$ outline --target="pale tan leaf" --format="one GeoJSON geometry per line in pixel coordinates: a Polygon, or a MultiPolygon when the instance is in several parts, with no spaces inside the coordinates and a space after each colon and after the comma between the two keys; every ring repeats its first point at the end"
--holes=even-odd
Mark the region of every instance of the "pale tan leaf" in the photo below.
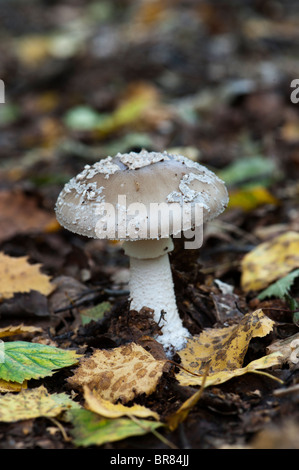
{"type": "Polygon", "coordinates": [[[73,376],[68,379],[69,383],[76,388],[82,389],[84,385],[88,385],[91,390],[95,389],[103,398],[112,402],[120,400],[124,403],[134,399],[135,396],[144,393],[148,395],[154,391],[161,376],[166,363],[166,360],[157,360],[141,346],[134,343],[129,344],[108,350],[95,350],[91,357],[83,359],[80,365],[73,376]]]}

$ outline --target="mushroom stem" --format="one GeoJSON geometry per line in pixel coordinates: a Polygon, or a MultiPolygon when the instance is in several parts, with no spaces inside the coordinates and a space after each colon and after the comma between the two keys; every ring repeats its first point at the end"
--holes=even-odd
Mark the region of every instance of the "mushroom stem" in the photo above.
{"type": "MultiPolygon", "coordinates": [[[[183,348],[190,334],[187,329],[183,326],[176,304],[174,288],[168,252],[161,254],[158,245],[165,244],[165,240],[156,240],[157,246],[153,248],[153,240],[148,244],[148,241],[132,242],[125,242],[125,251],[130,257],[130,290],[131,308],[138,311],[143,307],[151,308],[154,312],[154,318],[155,322],[162,326],[162,334],[156,338],[163,346],[167,354],[171,355],[172,349],[179,350],[183,348]],[[140,244],[144,244],[145,250],[147,243],[151,250],[144,251],[142,259],[140,256],[140,244]],[[149,257],[155,252],[156,257],[149,257]],[[137,258],[134,255],[134,250],[136,253],[137,258]],[[127,243],[129,246],[126,250],[127,243]]],[[[172,241],[168,239],[168,250],[172,248],[172,241]]]]}

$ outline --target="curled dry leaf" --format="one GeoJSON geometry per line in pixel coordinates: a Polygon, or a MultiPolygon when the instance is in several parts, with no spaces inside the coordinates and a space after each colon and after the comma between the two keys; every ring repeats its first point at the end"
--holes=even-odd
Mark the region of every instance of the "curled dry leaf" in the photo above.
{"type": "Polygon", "coordinates": [[[13,325],[2,328],[0,328],[0,338],[8,337],[12,336],[21,335],[31,334],[40,333],[43,331],[42,328],[33,326],[26,326],[23,324],[19,324],[21,325],[13,325]]]}
{"type": "Polygon", "coordinates": [[[49,295],[53,291],[54,287],[51,283],[48,276],[40,272],[40,264],[29,264],[27,256],[19,257],[18,258],[12,257],[3,253],[0,253],[0,277],[1,281],[0,292],[0,300],[13,297],[15,293],[24,293],[32,291],[30,290],[35,290],[45,295],[49,295]]]}
{"type": "Polygon", "coordinates": [[[244,256],[242,263],[242,271],[241,284],[245,292],[264,289],[270,284],[280,278],[286,275],[293,270],[299,267],[299,234],[293,231],[289,231],[257,246],[257,247],[244,256]]]}
{"type": "Polygon", "coordinates": [[[243,374],[254,369],[269,367],[277,363],[279,354],[267,358],[262,358],[249,364],[246,368],[242,368],[243,361],[250,341],[253,337],[262,337],[268,334],[273,328],[274,322],[264,315],[263,311],[259,309],[252,313],[245,315],[239,324],[219,329],[206,329],[199,336],[195,336],[189,339],[187,345],[179,354],[181,358],[181,364],[186,370],[182,369],[176,376],[181,385],[201,385],[203,381],[206,368],[209,367],[208,377],[206,378],[205,385],[207,386],[212,384],[225,382],[234,376],[243,374]]]}
{"type": "Polygon", "coordinates": [[[45,232],[50,228],[55,221],[53,214],[39,208],[38,203],[34,197],[31,197],[20,191],[0,191],[0,243],[11,238],[16,235],[23,234],[45,232]]]}
{"type": "Polygon", "coordinates": [[[119,418],[125,416],[131,416],[139,418],[147,418],[151,417],[159,421],[159,415],[155,412],[141,405],[136,404],[130,407],[120,404],[121,403],[115,404],[111,403],[111,401],[103,399],[101,395],[95,391],[90,390],[86,385],[84,389],[85,407],[91,411],[100,415],[106,418],[119,418]]]}
{"type": "Polygon", "coordinates": [[[165,368],[166,360],[157,360],[142,347],[134,343],[131,343],[126,345],[108,350],[95,350],[91,357],[83,359],[80,365],[73,376],[68,379],[69,383],[75,388],[82,389],[86,384],[91,390],[95,389],[101,397],[113,403],[120,399],[123,404],[133,399],[138,395],[144,393],[148,395],[154,391],[161,376],[165,368]]]}

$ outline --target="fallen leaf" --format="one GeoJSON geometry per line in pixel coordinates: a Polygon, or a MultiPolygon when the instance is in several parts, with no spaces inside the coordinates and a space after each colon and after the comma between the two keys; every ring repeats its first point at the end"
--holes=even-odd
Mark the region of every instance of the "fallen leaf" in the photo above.
{"type": "Polygon", "coordinates": [[[36,198],[27,195],[20,191],[4,191],[0,191],[0,242],[7,240],[18,234],[28,234],[46,232],[55,222],[55,216],[52,214],[38,207],[38,204],[36,198]]]}
{"type": "Polygon", "coordinates": [[[273,177],[277,174],[277,168],[273,160],[257,155],[252,156],[248,156],[236,159],[233,163],[229,165],[222,170],[217,173],[219,177],[225,181],[229,185],[233,185],[240,184],[244,185],[246,181],[250,180],[254,181],[258,180],[259,182],[262,177],[264,180],[264,187],[268,181],[268,183],[273,181],[273,177]]]}
{"type": "Polygon", "coordinates": [[[77,363],[80,357],[75,351],[69,350],[65,350],[52,346],[37,343],[33,343],[22,341],[4,342],[4,348],[3,361],[0,362],[0,378],[8,381],[12,381],[22,383],[26,380],[39,378],[53,375],[54,371],[77,363]]]}
{"type": "Polygon", "coordinates": [[[120,101],[119,105],[114,112],[107,116],[97,127],[95,132],[98,137],[104,137],[125,127],[136,126],[144,126],[145,128],[156,127],[173,117],[174,112],[169,106],[161,104],[158,89],[148,82],[135,82],[128,85],[123,97],[120,101]]]}
{"type": "Polygon", "coordinates": [[[30,326],[26,326],[22,324],[18,325],[12,326],[3,327],[5,328],[0,328],[0,338],[8,337],[18,335],[37,333],[38,333],[42,332],[42,328],[38,327],[30,326]]]}
{"type": "Polygon", "coordinates": [[[262,300],[268,297],[273,297],[282,298],[282,299],[289,295],[289,292],[295,280],[295,279],[299,277],[299,269],[297,269],[288,274],[269,286],[269,287],[265,289],[258,295],[258,299],[262,300]]]}
{"type": "Polygon", "coordinates": [[[267,353],[272,354],[278,352],[282,355],[281,360],[282,363],[287,363],[290,368],[298,368],[299,358],[298,356],[299,352],[299,333],[286,338],[277,340],[275,341],[267,347],[267,353]]]}
{"type": "Polygon", "coordinates": [[[27,381],[25,381],[21,384],[16,382],[7,381],[0,379],[0,393],[9,392],[18,392],[22,390],[27,388],[27,381]]]}
{"type": "Polygon", "coordinates": [[[206,379],[205,386],[226,381],[233,377],[248,372],[252,367],[262,368],[269,367],[269,361],[272,366],[272,359],[267,358],[263,358],[250,364],[246,368],[242,368],[243,361],[250,341],[253,337],[262,337],[268,334],[273,328],[274,322],[264,315],[263,310],[256,310],[255,312],[245,315],[239,324],[223,328],[215,329],[205,329],[199,336],[195,336],[188,339],[186,347],[178,353],[181,359],[181,364],[182,368],[176,376],[181,385],[201,385],[203,381],[205,369],[209,365],[209,373],[206,379]]]}
{"type": "Polygon", "coordinates": [[[75,388],[83,388],[84,385],[88,385],[90,389],[95,389],[103,398],[112,402],[120,400],[124,403],[133,399],[138,395],[144,393],[148,395],[154,391],[163,372],[167,360],[157,360],[142,347],[134,343],[129,344],[108,350],[95,350],[91,357],[82,359],[81,363],[73,376],[67,380],[75,388]]]}
{"type": "Polygon", "coordinates": [[[39,66],[48,58],[49,52],[49,39],[47,36],[37,35],[29,35],[26,37],[22,37],[22,40],[16,40],[14,46],[14,51],[18,59],[26,66],[35,68],[39,66]]]}
{"type": "Polygon", "coordinates": [[[48,392],[44,386],[32,389],[22,390],[18,393],[7,393],[0,397],[0,421],[5,422],[15,422],[21,420],[25,420],[40,417],[56,417],[64,411],[69,410],[73,407],[78,407],[79,405],[75,402],[65,393],[53,394],[48,393],[48,392]]]}
{"type": "MultiPolygon", "coordinates": [[[[207,377],[205,384],[205,388],[206,387],[223,383],[228,381],[233,378],[252,372],[253,373],[261,373],[260,370],[263,369],[277,366],[281,364],[282,353],[276,352],[263,357],[251,362],[245,367],[241,368],[237,368],[233,370],[227,370],[216,372],[207,377]]],[[[203,381],[203,377],[193,377],[189,378],[186,377],[182,378],[178,378],[181,385],[202,385],[203,381]]],[[[263,373],[264,375],[271,376],[266,373],[263,373]]],[[[273,375],[271,378],[276,379],[273,375]]]]}
{"type": "Polygon", "coordinates": [[[253,209],[262,205],[269,204],[277,206],[279,202],[269,191],[269,190],[262,186],[256,186],[249,188],[243,188],[234,191],[230,191],[230,197],[229,201],[228,208],[240,208],[245,211],[249,211],[253,209]]]}
{"type": "Polygon", "coordinates": [[[91,321],[93,320],[96,321],[103,318],[105,314],[106,313],[110,311],[111,307],[111,303],[107,301],[106,302],[102,302],[99,304],[93,307],[86,309],[82,310],[80,313],[81,320],[83,325],[85,325],[91,321]]]}
{"type": "Polygon", "coordinates": [[[102,418],[96,414],[88,410],[82,409],[72,409],[69,413],[73,426],[72,435],[74,444],[77,446],[81,446],[85,447],[93,445],[97,445],[99,446],[106,443],[122,440],[132,436],[143,435],[153,431],[159,427],[164,426],[160,422],[141,419],[137,422],[127,418],[112,419],[102,418]]]}
{"type": "Polygon", "coordinates": [[[182,422],[186,419],[188,415],[191,410],[197,403],[201,397],[205,387],[205,382],[209,371],[209,367],[207,367],[203,377],[202,382],[200,389],[196,392],[182,404],[178,410],[172,414],[167,418],[167,424],[170,430],[171,431],[175,430],[179,425],[182,422]]]}
{"type": "Polygon", "coordinates": [[[86,385],[84,389],[85,407],[91,411],[103,417],[112,419],[121,417],[126,416],[128,417],[133,416],[140,418],[147,418],[151,417],[159,421],[159,415],[155,412],[141,405],[135,404],[129,407],[118,403],[116,404],[112,403],[108,400],[103,399],[101,395],[94,390],[90,390],[86,385]]]}
{"type": "Polygon", "coordinates": [[[70,109],[66,114],[64,119],[66,126],[73,130],[90,131],[97,128],[101,123],[105,121],[107,115],[99,113],[92,108],[88,106],[81,105],[70,109]]]}
{"type": "Polygon", "coordinates": [[[293,231],[289,231],[270,240],[261,244],[245,255],[242,261],[242,267],[241,284],[244,291],[248,292],[251,290],[261,290],[265,288],[270,284],[280,278],[286,275],[295,269],[299,268],[299,234],[293,231]]]}
{"type": "Polygon", "coordinates": [[[19,257],[12,257],[3,253],[0,253],[0,277],[1,281],[0,292],[0,300],[12,298],[15,293],[24,293],[32,291],[30,290],[35,290],[45,295],[49,295],[54,290],[54,286],[50,281],[50,277],[40,272],[41,264],[29,264],[27,256],[19,257]]]}

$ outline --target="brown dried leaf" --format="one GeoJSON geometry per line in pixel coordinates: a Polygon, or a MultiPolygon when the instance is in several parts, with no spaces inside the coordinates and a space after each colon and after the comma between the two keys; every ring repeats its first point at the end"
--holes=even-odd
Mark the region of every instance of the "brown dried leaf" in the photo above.
{"type": "Polygon", "coordinates": [[[21,234],[25,234],[37,232],[43,232],[50,228],[55,220],[54,215],[48,213],[38,207],[36,199],[26,195],[20,191],[0,191],[0,242],[7,240],[16,235],[21,234]]]}
{"type": "Polygon", "coordinates": [[[133,400],[135,396],[145,393],[147,396],[154,391],[161,376],[166,362],[165,360],[157,360],[142,347],[134,343],[131,343],[120,347],[108,350],[96,350],[91,357],[83,359],[80,365],[73,376],[68,379],[69,383],[75,388],[82,389],[86,384],[92,391],[94,388],[101,397],[113,403],[120,399],[124,403],[133,400]]]}

